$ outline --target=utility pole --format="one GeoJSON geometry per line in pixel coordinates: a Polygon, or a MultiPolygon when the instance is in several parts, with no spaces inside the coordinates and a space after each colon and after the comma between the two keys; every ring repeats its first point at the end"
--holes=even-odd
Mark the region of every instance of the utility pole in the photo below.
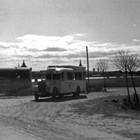
{"type": "Polygon", "coordinates": [[[89,62],[88,51],[88,47],[86,45],[86,52],[87,56],[86,54],[87,58],[87,76],[88,78],[87,89],[89,88],[89,62]]]}

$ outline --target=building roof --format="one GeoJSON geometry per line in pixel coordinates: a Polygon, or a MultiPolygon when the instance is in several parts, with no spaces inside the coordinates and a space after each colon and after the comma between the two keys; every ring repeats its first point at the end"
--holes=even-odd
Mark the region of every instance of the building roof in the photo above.
{"type": "Polygon", "coordinates": [[[22,67],[27,67],[23,59],[23,62],[21,66],[22,67]]]}
{"type": "Polygon", "coordinates": [[[79,66],[82,66],[82,63],[80,59],[79,66]]]}
{"type": "Polygon", "coordinates": [[[68,68],[58,67],[50,67],[46,70],[49,71],[59,71],[57,72],[66,71],[73,71],[73,69],[72,68],[68,68]]]}
{"type": "MultiPolygon", "coordinates": [[[[85,71],[85,67],[81,66],[67,65],[62,65],[58,66],[48,66],[48,69],[53,68],[53,69],[57,68],[66,69],[68,70],[69,69],[76,71],[85,71]]],[[[62,71],[62,70],[61,69],[61,71],[62,71]]]]}
{"type": "Polygon", "coordinates": [[[7,71],[20,70],[30,70],[32,68],[22,67],[17,67],[13,68],[0,68],[0,71],[7,71]]]}

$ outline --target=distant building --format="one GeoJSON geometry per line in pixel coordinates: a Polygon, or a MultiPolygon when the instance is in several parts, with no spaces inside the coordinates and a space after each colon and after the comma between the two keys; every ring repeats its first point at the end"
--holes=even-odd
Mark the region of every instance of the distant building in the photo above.
{"type": "Polygon", "coordinates": [[[82,63],[80,59],[79,66],[82,66],[82,63]]]}
{"type": "Polygon", "coordinates": [[[31,74],[32,68],[27,68],[27,67],[24,60],[23,61],[23,62],[21,66],[20,65],[19,63],[18,66],[19,67],[11,68],[0,68],[0,77],[3,78],[1,77],[6,78],[15,78],[26,79],[30,79],[31,78],[31,74]]]}
{"type": "MultiPolygon", "coordinates": [[[[5,94],[10,95],[21,95],[19,94],[27,95],[28,93],[28,92],[25,91],[29,88],[31,88],[31,78],[32,68],[27,68],[26,64],[25,63],[23,59],[23,63],[21,67],[20,67],[19,63],[17,67],[13,68],[0,68],[0,94],[2,89],[3,90],[6,91],[5,94]],[[23,93],[22,90],[25,90],[23,93]]],[[[33,94],[31,93],[29,93],[29,94],[33,94]]]]}
{"type": "Polygon", "coordinates": [[[0,78],[3,78],[1,77],[6,78],[10,78],[17,79],[15,78],[26,79],[30,79],[31,77],[31,73],[32,69],[30,68],[25,68],[17,67],[15,68],[1,68],[0,71],[0,78]]]}
{"type": "Polygon", "coordinates": [[[27,67],[23,59],[23,62],[21,66],[22,67],[27,67]]]}

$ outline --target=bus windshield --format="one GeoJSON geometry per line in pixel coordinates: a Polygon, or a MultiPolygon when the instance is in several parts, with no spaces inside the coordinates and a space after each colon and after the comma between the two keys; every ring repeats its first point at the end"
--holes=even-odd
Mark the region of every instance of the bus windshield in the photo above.
{"type": "Polygon", "coordinates": [[[46,80],[60,80],[61,78],[61,74],[46,74],[46,80]]]}
{"type": "Polygon", "coordinates": [[[53,80],[60,80],[61,79],[61,75],[59,74],[53,74],[53,80]]]}
{"type": "Polygon", "coordinates": [[[46,78],[47,80],[51,80],[52,78],[52,74],[46,74],[46,78]]]}

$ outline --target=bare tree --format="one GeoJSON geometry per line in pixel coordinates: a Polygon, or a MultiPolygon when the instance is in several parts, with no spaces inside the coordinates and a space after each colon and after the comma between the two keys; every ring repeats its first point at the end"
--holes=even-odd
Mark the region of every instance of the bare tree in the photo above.
{"type": "Polygon", "coordinates": [[[98,63],[97,61],[97,67],[98,67],[100,72],[102,72],[104,80],[104,87],[103,91],[106,91],[106,87],[105,74],[106,70],[107,72],[108,66],[108,61],[106,60],[100,59],[98,63]]]}
{"type": "Polygon", "coordinates": [[[139,104],[139,100],[136,88],[133,76],[133,72],[137,70],[140,66],[140,57],[139,59],[138,55],[134,54],[130,54],[129,56],[129,60],[128,69],[130,73],[133,86],[134,90],[134,97],[135,97],[138,104],[139,104]]]}
{"type": "Polygon", "coordinates": [[[132,107],[132,102],[131,101],[129,89],[128,80],[128,66],[130,62],[128,61],[130,61],[129,58],[130,56],[128,51],[121,51],[123,50],[119,51],[117,55],[115,56],[114,61],[115,66],[119,69],[125,72],[126,85],[128,97],[129,102],[132,107]]]}

